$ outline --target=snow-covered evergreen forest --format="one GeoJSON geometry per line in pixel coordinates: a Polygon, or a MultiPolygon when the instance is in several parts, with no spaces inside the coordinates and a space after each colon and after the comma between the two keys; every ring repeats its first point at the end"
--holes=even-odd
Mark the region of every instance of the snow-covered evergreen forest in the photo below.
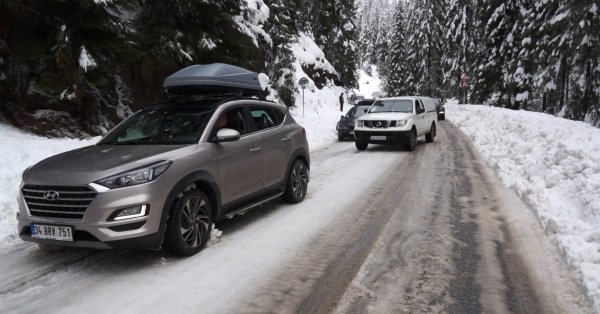
{"type": "Polygon", "coordinates": [[[334,69],[300,61],[303,72],[311,78],[317,88],[333,84],[350,89],[356,87],[358,68],[369,71],[376,65],[384,82],[383,88],[389,95],[408,94],[434,95],[445,98],[457,97],[462,101],[543,112],[600,126],[600,27],[598,5],[594,0],[329,0],[218,0],[212,1],[190,0],[1,0],[0,5],[0,120],[38,134],[61,136],[85,136],[102,134],[124,118],[143,106],[163,99],[162,80],[166,76],[190,64],[221,62],[233,64],[268,74],[275,99],[290,106],[300,94],[294,64],[298,52],[291,48],[308,38],[316,43],[327,59],[334,69]],[[463,74],[469,76],[469,86],[465,93],[458,80],[463,74]]]}
{"type": "Polygon", "coordinates": [[[406,94],[436,95],[443,98],[456,97],[463,101],[509,108],[544,112],[569,119],[585,121],[600,126],[600,18],[598,1],[592,0],[414,0],[409,1],[361,0],[357,3],[361,67],[368,69],[368,64],[376,64],[387,83],[385,88],[389,95],[406,94]],[[466,93],[459,82],[464,73],[470,79],[466,93]]]}
{"type": "Polygon", "coordinates": [[[298,93],[292,65],[295,57],[290,45],[306,34],[313,39],[326,54],[335,71],[330,71],[314,64],[303,64],[303,70],[320,87],[330,83],[351,88],[357,86],[357,31],[353,22],[356,12],[354,0],[312,1],[290,0],[170,0],[1,0],[0,5],[0,120],[38,134],[80,136],[101,134],[140,107],[163,99],[162,81],[164,77],[188,65],[220,62],[232,64],[268,74],[279,101],[291,106],[298,93]]]}

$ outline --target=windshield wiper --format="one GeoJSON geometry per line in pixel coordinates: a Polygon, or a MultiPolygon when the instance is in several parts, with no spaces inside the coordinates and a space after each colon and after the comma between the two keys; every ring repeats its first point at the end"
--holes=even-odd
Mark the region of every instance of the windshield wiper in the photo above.
{"type": "Polygon", "coordinates": [[[119,142],[110,142],[104,143],[102,144],[113,145],[127,145],[146,144],[150,144],[153,142],[151,141],[153,137],[142,137],[144,138],[140,138],[127,141],[119,142]]]}

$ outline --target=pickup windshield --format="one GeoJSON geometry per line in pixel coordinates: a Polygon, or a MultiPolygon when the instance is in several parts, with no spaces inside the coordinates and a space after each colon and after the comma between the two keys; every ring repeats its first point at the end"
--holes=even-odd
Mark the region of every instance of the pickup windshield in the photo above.
{"type": "Polygon", "coordinates": [[[413,113],[413,101],[409,99],[397,99],[395,100],[379,100],[374,103],[370,108],[369,113],[397,112],[400,113],[413,113]]]}
{"type": "Polygon", "coordinates": [[[101,145],[176,145],[197,143],[215,109],[198,106],[176,107],[168,107],[166,106],[142,111],[132,116],[105,137],[98,143],[101,145]]]}

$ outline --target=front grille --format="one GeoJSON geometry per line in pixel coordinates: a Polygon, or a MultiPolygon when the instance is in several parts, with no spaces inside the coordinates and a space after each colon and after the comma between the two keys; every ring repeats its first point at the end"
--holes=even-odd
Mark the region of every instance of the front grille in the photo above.
{"type": "Polygon", "coordinates": [[[371,120],[366,120],[365,123],[366,127],[371,128],[387,128],[388,126],[389,121],[385,120],[375,120],[369,121],[371,120]]]}
{"type": "Polygon", "coordinates": [[[82,219],[85,212],[88,207],[97,195],[97,193],[88,187],[68,186],[53,186],[31,185],[27,185],[23,187],[22,192],[30,212],[32,216],[46,217],[82,219]],[[51,197],[54,193],[58,193],[58,198],[53,200],[47,197],[49,193],[51,197]]]}

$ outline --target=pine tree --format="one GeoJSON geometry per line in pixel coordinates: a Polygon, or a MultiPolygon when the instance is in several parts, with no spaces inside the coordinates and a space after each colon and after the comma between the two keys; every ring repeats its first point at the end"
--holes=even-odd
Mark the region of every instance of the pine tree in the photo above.
{"type": "Polygon", "coordinates": [[[292,106],[295,102],[294,86],[295,82],[293,63],[295,59],[289,46],[293,39],[298,34],[299,28],[294,17],[296,12],[294,8],[299,8],[298,0],[273,0],[267,2],[271,12],[269,21],[265,27],[272,40],[272,45],[271,49],[267,49],[267,73],[271,79],[273,87],[277,90],[280,98],[283,103],[288,106],[292,106]]]}
{"type": "Polygon", "coordinates": [[[585,1],[572,1],[571,4],[573,16],[572,18],[573,46],[577,52],[574,59],[576,75],[573,80],[573,101],[570,110],[570,114],[569,118],[576,120],[585,120],[593,123],[600,124],[600,23],[600,5],[597,1],[587,0],[585,1]]]}
{"type": "Polygon", "coordinates": [[[404,10],[404,2],[397,2],[393,17],[394,22],[391,34],[391,45],[385,68],[387,68],[386,75],[387,80],[385,89],[388,95],[392,96],[405,94],[406,65],[406,44],[405,40],[406,26],[404,10]]]}
{"type": "Polygon", "coordinates": [[[317,6],[318,10],[317,23],[313,25],[315,41],[322,49],[326,57],[338,72],[340,77],[341,84],[349,88],[358,86],[356,71],[358,63],[358,32],[354,23],[356,13],[354,0],[334,0],[336,1],[322,2],[317,6]]]}
{"type": "Polygon", "coordinates": [[[476,1],[470,0],[449,0],[446,20],[447,30],[444,37],[444,46],[443,50],[447,52],[443,61],[444,66],[445,92],[445,97],[458,97],[464,94],[460,85],[460,81],[463,74],[470,76],[473,72],[473,61],[476,49],[473,27],[474,21],[474,9],[476,6],[476,1]]]}
{"type": "Polygon", "coordinates": [[[444,54],[442,47],[443,40],[444,8],[442,1],[438,0],[418,0],[409,2],[407,8],[410,13],[408,15],[408,23],[411,27],[407,28],[406,42],[407,46],[406,53],[407,69],[406,92],[410,94],[416,94],[434,96],[442,96],[444,80],[442,65],[444,54]]]}
{"type": "Polygon", "coordinates": [[[9,53],[5,62],[8,66],[2,75],[7,78],[2,90],[8,89],[6,100],[14,101],[19,108],[11,108],[11,113],[38,107],[41,98],[47,107],[68,112],[73,118],[83,121],[80,126],[87,134],[99,134],[102,128],[110,128],[112,125],[106,121],[108,116],[115,113],[107,112],[114,107],[105,97],[112,89],[115,84],[115,73],[121,62],[126,62],[138,52],[128,43],[130,35],[127,31],[129,23],[120,16],[122,8],[127,8],[127,2],[117,0],[105,3],[97,3],[91,0],[83,1],[41,1],[29,0],[18,4],[7,2],[2,5],[10,5],[9,9],[14,15],[10,16],[11,24],[4,35],[5,51],[9,53]]]}
{"type": "MultiPolygon", "coordinates": [[[[475,74],[475,90],[473,94],[473,100],[480,103],[485,102],[487,98],[496,92],[500,93],[500,103],[505,106],[509,103],[506,100],[507,88],[505,85],[505,64],[510,61],[507,56],[512,55],[512,51],[515,40],[511,26],[515,24],[515,14],[517,9],[515,4],[515,0],[503,1],[505,0],[485,0],[480,5],[478,15],[477,28],[482,29],[483,34],[480,37],[483,41],[477,54],[476,61],[477,70],[475,74]]],[[[510,94],[508,97],[510,102],[510,94]]]]}

